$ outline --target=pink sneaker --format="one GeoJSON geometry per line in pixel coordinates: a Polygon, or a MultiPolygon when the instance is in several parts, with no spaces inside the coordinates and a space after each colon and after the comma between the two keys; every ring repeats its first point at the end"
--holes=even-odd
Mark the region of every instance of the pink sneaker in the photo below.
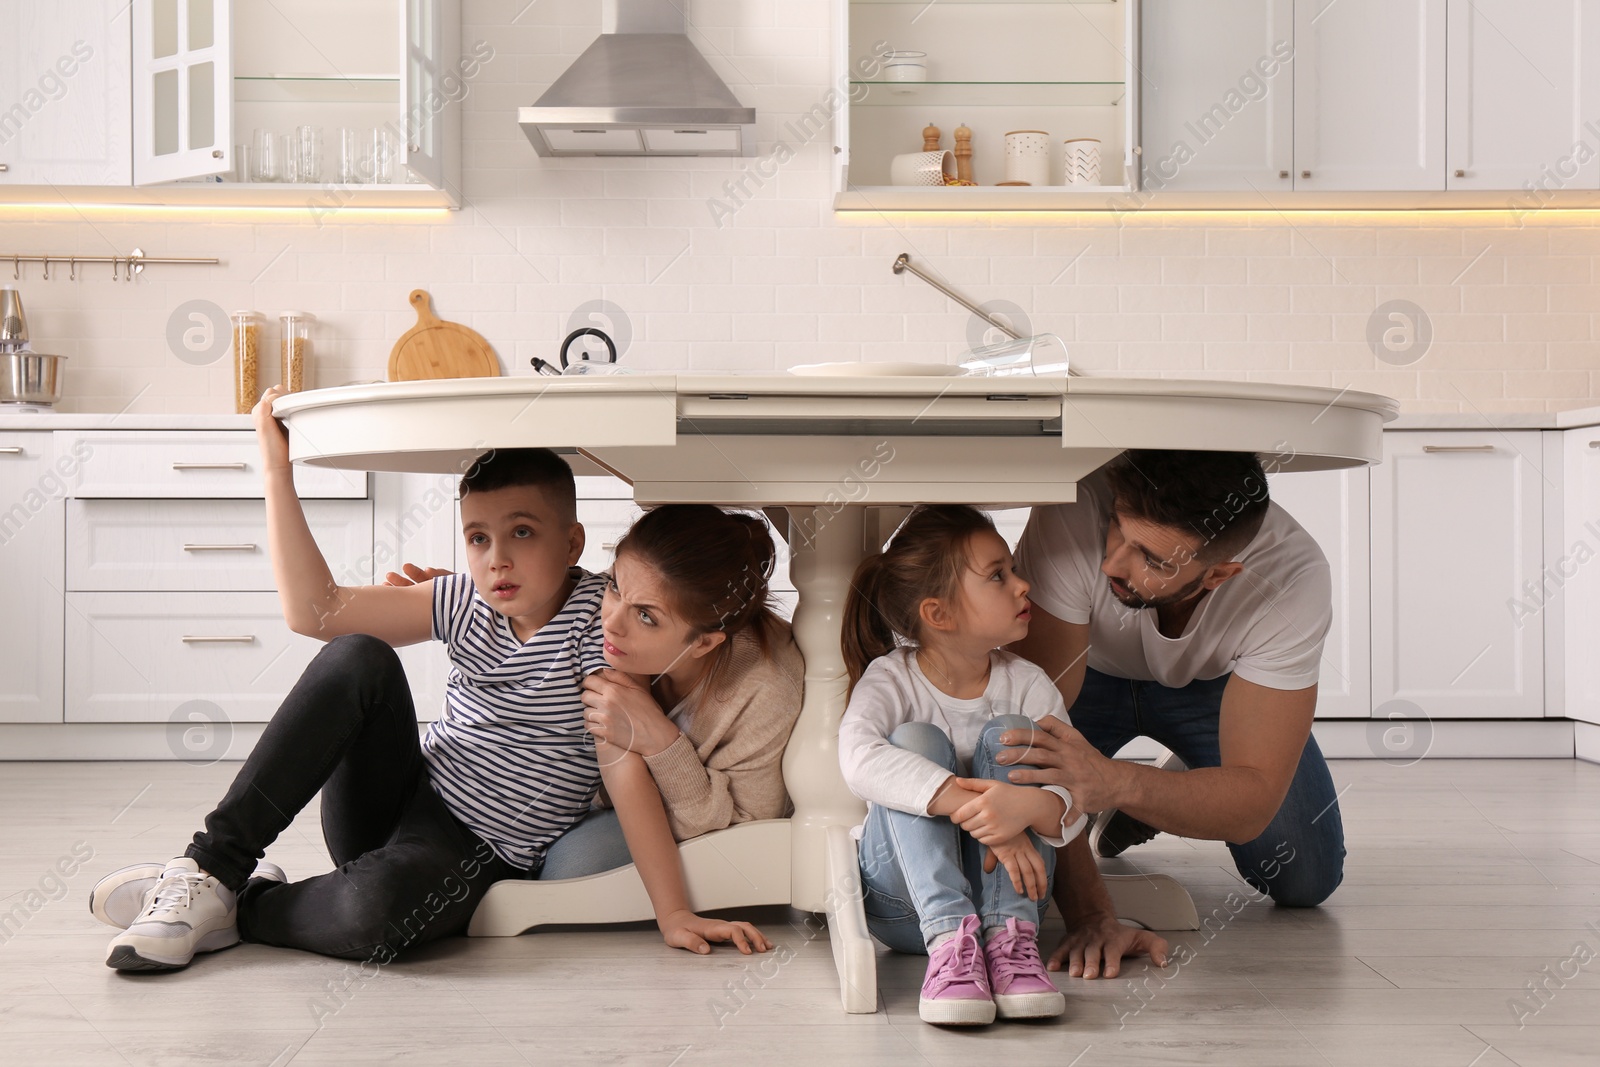
{"type": "Polygon", "coordinates": [[[1039,955],[1036,923],[1009,918],[1004,929],[990,940],[985,948],[989,977],[998,1014],[1001,1018],[1041,1018],[1058,1016],[1064,1012],[1065,1004],[1064,996],[1054,985],[1039,955]]]}
{"type": "Polygon", "coordinates": [[[919,1004],[919,1016],[925,1022],[949,1025],[985,1025],[994,1021],[996,1013],[995,1003],[991,997],[983,947],[980,939],[981,927],[977,915],[968,915],[955,934],[932,951],[919,1004]]]}

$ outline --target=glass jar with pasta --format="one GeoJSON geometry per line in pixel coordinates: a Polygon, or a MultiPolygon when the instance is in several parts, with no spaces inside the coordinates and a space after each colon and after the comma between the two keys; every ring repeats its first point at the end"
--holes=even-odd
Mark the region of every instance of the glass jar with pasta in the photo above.
{"type": "Polygon", "coordinates": [[[259,312],[249,310],[233,311],[230,316],[234,365],[236,414],[249,414],[258,400],[260,341],[262,317],[259,312]]]}
{"type": "Polygon", "coordinates": [[[286,392],[300,392],[306,387],[306,375],[310,354],[310,329],[315,317],[302,311],[285,311],[280,314],[281,352],[281,383],[286,392]]]}

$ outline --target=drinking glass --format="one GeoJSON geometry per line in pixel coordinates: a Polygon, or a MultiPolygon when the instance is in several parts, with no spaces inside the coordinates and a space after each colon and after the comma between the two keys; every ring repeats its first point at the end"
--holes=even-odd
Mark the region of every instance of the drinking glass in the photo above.
{"type": "Polygon", "coordinates": [[[395,143],[392,135],[388,129],[381,127],[371,130],[371,181],[378,184],[390,184],[394,178],[392,172],[395,150],[395,143]]]}
{"type": "Polygon", "coordinates": [[[258,182],[274,182],[279,180],[277,166],[279,158],[276,151],[277,139],[271,130],[257,129],[254,132],[253,172],[254,180],[258,182]]]}
{"type": "Polygon", "coordinates": [[[342,128],[339,132],[340,145],[338,179],[341,184],[364,184],[370,180],[372,167],[371,160],[371,136],[369,131],[355,128],[342,128]]]}
{"type": "Polygon", "coordinates": [[[322,133],[321,126],[303,125],[295,129],[295,139],[298,157],[298,172],[296,180],[302,183],[318,183],[322,181],[323,166],[322,133]]]}

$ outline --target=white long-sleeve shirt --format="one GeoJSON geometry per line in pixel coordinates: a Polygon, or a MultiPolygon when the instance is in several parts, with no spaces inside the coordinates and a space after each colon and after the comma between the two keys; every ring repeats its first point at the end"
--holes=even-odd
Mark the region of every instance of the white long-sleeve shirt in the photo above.
{"type": "MultiPolygon", "coordinates": [[[[1069,721],[1062,697],[1045,672],[1030,661],[1000,649],[991,653],[990,678],[982,697],[962,700],[941,692],[922,672],[913,648],[900,648],[871,662],[856,686],[839,726],[839,752],[842,775],[851,792],[864,801],[912,814],[926,815],[930,803],[951,772],[919,754],[893,746],[887,739],[898,726],[908,722],[929,722],[950,737],[956,755],[958,776],[971,777],[971,763],[984,726],[997,715],[1018,714],[1037,721],[1050,714],[1064,722],[1069,721]]],[[[1060,786],[1043,786],[1066,802],[1060,836],[1040,839],[1059,848],[1083,831],[1087,816],[1075,811],[1070,793],[1060,786]]],[[[857,826],[852,834],[859,839],[862,827],[857,826]]]]}

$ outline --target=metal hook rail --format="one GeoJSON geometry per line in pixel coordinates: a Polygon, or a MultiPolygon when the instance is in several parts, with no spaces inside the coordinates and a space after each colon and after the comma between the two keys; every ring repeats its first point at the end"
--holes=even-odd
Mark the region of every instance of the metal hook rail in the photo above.
{"type": "Polygon", "coordinates": [[[150,264],[194,264],[217,265],[222,261],[214,257],[146,257],[141,248],[135,247],[130,254],[123,256],[95,256],[40,254],[0,253],[0,265],[9,259],[13,266],[13,280],[22,280],[20,267],[24,263],[43,263],[43,280],[50,280],[49,264],[66,262],[69,266],[69,280],[77,280],[77,267],[82,264],[109,263],[113,266],[113,280],[130,281],[150,264]]]}

